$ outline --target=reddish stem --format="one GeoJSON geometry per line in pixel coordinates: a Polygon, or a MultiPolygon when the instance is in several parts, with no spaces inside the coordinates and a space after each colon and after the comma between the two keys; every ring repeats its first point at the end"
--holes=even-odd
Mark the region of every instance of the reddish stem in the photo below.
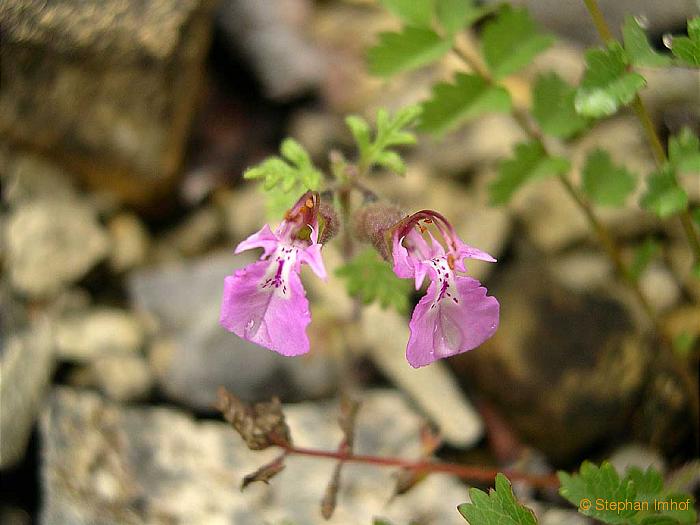
{"type": "Polygon", "coordinates": [[[531,474],[510,470],[502,470],[491,468],[421,460],[415,461],[392,457],[386,457],[320,450],[286,445],[284,449],[287,454],[339,460],[345,462],[365,463],[379,466],[396,467],[427,473],[435,473],[439,472],[451,474],[462,479],[487,483],[492,483],[498,472],[503,472],[511,481],[515,480],[524,481],[536,487],[554,489],[559,487],[559,479],[554,475],[543,475],[531,474]]]}

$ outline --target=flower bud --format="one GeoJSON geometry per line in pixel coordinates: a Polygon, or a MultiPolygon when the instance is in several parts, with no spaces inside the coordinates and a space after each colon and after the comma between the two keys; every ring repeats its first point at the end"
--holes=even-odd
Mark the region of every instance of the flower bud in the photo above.
{"type": "Polygon", "coordinates": [[[405,215],[398,206],[382,201],[377,201],[365,205],[358,209],[353,218],[353,232],[358,240],[371,243],[385,260],[391,261],[391,230],[405,215]]]}
{"type": "Polygon", "coordinates": [[[319,207],[318,213],[322,220],[322,225],[319,237],[319,244],[325,244],[338,234],[340,227],[340,222],[337,214],[332,204],[322,198],[319,207]]]}

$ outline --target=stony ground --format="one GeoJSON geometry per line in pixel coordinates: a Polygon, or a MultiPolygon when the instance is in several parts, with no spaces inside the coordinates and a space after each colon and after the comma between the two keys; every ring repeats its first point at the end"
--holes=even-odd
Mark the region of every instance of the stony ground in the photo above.
{"type": "MultiPolygon", "coordinates": [[[[216,9],[207,0],[105,1],[101,13],[81,11],[81,1],[60,0],[47,10],[43,2],[10,0],[0,7],[3,31],[0,96],[0,173],[2,184],[0,391],[1,470],[0,522],[62,524],[115,523],[318,523],[318,503],[333,464],[300,458],[270,485],[238,490],[242,476],[271,458],[250,452],[213,410],[217,387],[224,386],[248,401],[281,396],[298,444],[331,449],[337,446],[336,401],[340,355],[350,355],[358,376],[367,385],[358,430],[358,451],[417,458],[419,422],[428,419],[441,431],[451,457],[503,467],[515,459],[530,468],[573,467],[583,456],[612,457],[621,464],[681,464],[688,438],[683,399],[673,375],[648,357],[654,345],[632,300],[618,284],[580,214],[552,180],[525,188],[508,208],[489,208],[484,190],[499,159],[508,154],[521,134],[506,117],[488,116],[440,141],[425,137],[407,156],[409,169],[404,181],[381,173],[374,181],[377,192],[411,210],[434,207],[452,220],[462,238],[499,258],[499,264],[474,266],[473,272],[504,305],[500,332],[477,352],[414,372],[402,359],[408,332],[403,316],[370,306],[351,337],[338,328],[353,310],[336,276],[325,287],[308,280],[313,312],[311,355],[289,360],[249,344],[220,329],[217,320],[223,277],[251,260],[231,254],[234,245],[265,222],[264,200],[254,187],[240,181],[241,170],[275,151],[282,136],[295,136],[324,167],[329,147],[350,151],[342,115],[354,111],[371,117],[379,106],[395,107],[422,99],[431,83],[456,67],[451,61],[386,83],[368,76],[361,53],[379,31],[392,26],[392,19],[365,1],[227,0],[216,9]],[[517,442],[515,457],[501,457],[492,442],[502,430],[517,442]]],[[[682,233],[633,207],[602,213],[629,256],[650,234],[663,243],[670,257],[657,258],[641,280],[669,335],[700,334],[700,284],[691,278],[682,233]]],[[[392,470],[348,466],[334,523],[368,524],[379,515],[398,523],[461,523],[454,507],[468,498],[464,484],[447,476],[433,476],[406,495],[392,500],[392,470]]],[[[533,7],[542,24],[569,37],[538,58],[534,66],[511,82],[523,105],[534,73],[553,68],[573,82],[583,70],[582,47],[591,34],[544,0],[533,7]]],[[[696,73],[676,69],[658,75],[650,70],[646,100],[663,132],[700,123],[696,73]]],[[[652,160],[634,119],[627,114],[607,121],[570,148],[577,168],[591,146],[605,145],[616,159],[641,173],[651,169],[652,160]]],[[[587,523],[571,511],[558,509],[556,499],[523,489],[520,494],[547,525],[587,523]]],[[[683,26],[687,3],[677,0],[655,15],[656,2],[643,2],[654,35],[683,26]]],[[[324,256],[331,269],[341,258],[331,245],[324,256]]],[[[610,2],[617,14],[629,12],[629,2],[610,2]]],[[[690,198],[700,201],[700,186],[690,198]]]]}

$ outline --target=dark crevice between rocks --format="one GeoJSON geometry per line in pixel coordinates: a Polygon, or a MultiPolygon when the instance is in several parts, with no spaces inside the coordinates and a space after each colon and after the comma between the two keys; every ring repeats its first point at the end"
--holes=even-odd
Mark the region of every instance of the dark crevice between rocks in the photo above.
{"type": "Polygon", "coordinates": [[[39,435],[37,425],[33,430],[22,462],[10,468],[0,471],[0,523],[23,523],[38,523],[38,512],[41,501],[39,475],[40,471],[39,444],[39,435]]]}

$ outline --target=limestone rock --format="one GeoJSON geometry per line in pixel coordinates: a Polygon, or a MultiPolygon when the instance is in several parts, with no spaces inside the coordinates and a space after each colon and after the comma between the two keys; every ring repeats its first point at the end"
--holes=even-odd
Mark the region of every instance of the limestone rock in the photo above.
{"type": "Polygon", "coordinates": [[[110,249],[109,262],[112,269],[116,272],[123,272],[141,265],[145,262],[150,244],[149,235],[145,227],[138,217],[131,213],[125,212],[117,215],[108,222],[108,229],[110,236],[110,249]]]}
{"type": "Polygon", "coordinates": [[[97,357],[92,364],[97,384],[104,393],[112,400],[123,402],[129,402],[144,399],[150,392],[153,382],[153,376],[145,359],[139,355],[113,353],[97,357]]]}
{"type": "MultiPolygon", "coordinates": [[[[243,477],[274,457],[277,451],[250,452],[228,424],[209,421],[197,422],[177,410],[161,408],[124,408],[104,401],[95,394],[60,388],[55,391],[42,419],[41,428],[44,460],[42,474],[44,495],[41,515],[44,525],[112,524],[172,522],[192,524],[231,523],[238,525],[257,525],[261,523],[320,523],[319,503],[334,467],[334,462],[292,457],[286,460],[286,468],[269,485],[253,484],[242,493],[238,488],[243,477]]],[[[464,522],[454,508],[467,499],[466,491],[459,481],[444,475],[431,476],[412,490],[408,496],[389,501],[394,485],[393,470],[348,463],[343,470],[338,506],[330,524],[371,523],[373,517],[384,517],[398,524],[419,519],[424,524],[457,525],[464,522]]],[[[376,391],[365,395],[356,426],[356,449],[358,453],[415,457],[420,453],[418,435],[421,422],[396,392],[376,391]]],[[[283,408],[297,445],[333,450],[342,436],[336,424],[338,409],[335,403],[304,403],[283,408]]]]}
{"type": "Polygon", "coordinates": [[[0,132],[12,140],[50,151],[91,183],[133,200],[145,200],[172,180],[178,169],[205,53],[208,46],[211,4],[208,0],[160,0],[151,2],[113,0],[95,1],[58,0],[54,2],[10,0],[0,5],[0,17],[3,21],[3,43],[0,63],[3,82],[0,91],[0,132]]]}
{"type": "Polygon", "coordinates": [[[49,323],[45,318],[32,325],[25,331],[0,340],[0,367],[2,371],[0,375],[0,435],[0,468],[6,468],[20,461],[24,455],[29,439],[31,430],[45,392],[48,387],[53,369],[53,350],[49,323]]]}
{"type": "Polygon", "coordinates": [[[71,283],[79,279],[107,254],[108,246],[107,236],[97,221],[93,210],[80,202],[36,200],[15,209],[6,221],[5,240],[8,270],[12,285],[17,291],[32,297],[42,297],[54,295],[71,283]]]}
{"type": "Polygon", "coordinates": [[[101,355],[119,353],[133,354],[141,349],[145,336],[144,329],[140,321],[130,312],[114,308],[99,308],[92,310],[83,310],[69,315],[57,321],[55,328],[55,337],[58,356],[63,359],[75,361],[90,361],[101,355]]]}
{"type": "Polygon", "coordinates": [[[244,54],[257,74],[267,94],[274,99],[285,100],[298,96],[315,87],[322,76],[325,64],[322,55],[305,33],[304,26],[308,21],[312,5],[306,0],[228,0],[220,3],[218,14],[218,21],[233,48],[244,54]]]}

